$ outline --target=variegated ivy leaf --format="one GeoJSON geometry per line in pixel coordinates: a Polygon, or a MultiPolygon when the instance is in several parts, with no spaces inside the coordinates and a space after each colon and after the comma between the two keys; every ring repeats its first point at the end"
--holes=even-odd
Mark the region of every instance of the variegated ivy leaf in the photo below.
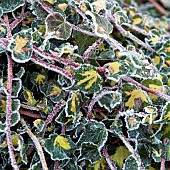
{"type": "Polygon", "coordinates": [[[83,143],[90,143],[98,147],[98,150],[102,150],[101,149],[104,145],[107,140],[108,134],[108,133],[105,126],[102,122],[98,122],[94,120],[92,120],[86,124],[85,127],[83,134],[81,135],[78,141],[78,145],[80,146],[81,144],[81,147],[83,143]]]}
{"type": "Polygon", "coordinates": [[[106,9],[106,0],[96,0],[96,1],[92,3],[92,5],[96,11],[98,11],[102,9],[106,9]]]}
{"type": "Polygon", "coordinates": [[[128,62],[114,61],[112,62],[110,62],[105,65],[106,68],[108,68],[109,73],[107,77],[107,79],[112,80],[116,82],[118,82],[120,80],[121,76],[128,74],[129,70],[128,66],[129,68],[129,66],[128,62]]]}
{"type": "Polygon", "coordinates": [[[118,24],[127,23],[128,22],[128,18],[126,13],[124,12],[126,11],[121,10],[123,11],[118,11],[114,13],[114,17],[118,24]]]}
{"type": "Polygon", "coordinates": [[[139,128],[141,121],[139,117],[134,115],[126,115],[125,118],[126,126],[128,130],[132,130],[137,129],[139,128]]]}
{"type": "Polygon", "coordinates": [[[159,71],[160,70],[161,70],[165,62],[164,55],[158,54],[154,54],[153,56],[153,60],[154,66],[155,64],[159,71]]]}
{"type": "Polygon", "coordinates": [[[25,104],[30,105],[28,106],[32,106],[36,105],[37,101],[35,100],[32,92],[26,88],[24,86],[24,93],[23,94],[26,101],[27,102],[22,102],[25,104]]]}
{"type": "Polygon", "coordinates": [[[100,36],[104,36],[104,35],[108,36],[111,32],[112,34],[113,28],[113,27],[111,23],[106,19],[106,17],[101,16],[95,13],[93,13],[89,11],[87,11],[86,14],[91,16],[92,17],[95,28],[95,33],[100,36]]]}
{"type": "Polygon", "coordinates": [[[9,45],[10,50],[12,54],[12,59],[17,62],[20,63],[24,63],[30,60],[32,53],[32,39],[31,30],[25,30],[21,31],[17,33],[13,36],[13,39],[9,45]]]}
{"type": "MultiPolygon", "coordinates": [[[[104,107],[106,109],[110,112],[112,112],[112,110],[122,102],[122,94],[117,91],[108,91],[105,95],[101,96],[103,97],[98,100],[98,105],[99,103],[100,107],[104,107]]],[[[94,97],[95,99],[95,96],[94,97]]]]}
{"type": "MultiPolygon", "coordinates": [[[[142,81],[142,84],[147,87],[151,89],[151,90],[160,91],[163,93],[165,92],[165,87],[163,85],[161,80],[155,79],[146,79],[142,81]]],[[[159,99],[159,97],[153,94],[149,93],[148,94],[150,98],[150,99],[154,100],[159,99]]]]}
{"type": "Polygon", "coordinates": [[[43,130],[44,126],[44,121],[40,119],[36,119],[35,121],[34,119],[33,125],[34,123],[34,127],[36,127],[37,131],[40,132],[43,130]]]}
{"type": "Polygon", "coordinates": [[[150,103],[151,102],[146,92],[141,90],[142,89],[139,89],[135,86],[131,84],[127,83],[123,85],[122,88],[124,92],[124,93],[126,96],[127,101],[125,102],[125,106],[129,108],[130,110],[130,108],[134,108],[138,109],[142,107],[144,105],[146,105],[150,103]]]}
{"type": "Polygon", "coordinates": [[[133,16],[132,20],[132,24],[137,25],[141,25],[143,21],[142,15],[138,14],[137,14],[133,16]]]}
{"type": "Polygon", "coordinates": [[[0,120],[0,133],[4,133],[6,130],[6,123],[2,123],[0,120]]]}
{"type": "Polygon", "coordinates": [[[54,38],[62,40],[66,40],[70,37],[72,30],[72,29],[67,23],[64,15],[58,12],[54,12],[56,13],[50,14],[48,15],[45,21],[46,25],[46,36],[49,38],[54,38]]]}
{"type": "Polygon", "coordinates": [[[159,43],[161,43],[161,39],[162,39],[161,35],[159,31],[155,29],[154,29],[150,31],[151,38],[146,41],[151,45],[149,46],[154,46],[159,43]]]}
{"type": "Polygon", "coordinates": [[[37,170],[42,168],[41,162],[39,161],[35,163],[30,165],[30,168],[27,170],[37,170]]]}
{"type": "Polygon", "coordinates": [[[160,50],[160,52],[164,53],[166,55],[164,56],[170,57],[170,40],[167,40],[164,44],[160,50]]]}
{"type": "Polygon", "coordinates": [[[48,77],[46,73],[44,72],[38,73],[40,72],[33,72],[31,76],[31,80],[33,83],[33,84],[37,85],[41,85],[45,83],[46,82],[48,77]]]}
{"type": "Polygon", "coordinates": [[[0,38],[4,38],[7,32],[7,27],[5,25],[1,24],[0,27],[0,38]]]}
{"type": "Polygon", "coordinates": [[[82,160],[87,160],[91,162],[92,163],[94,163],[100,160],[101,159],[101,155],[100,151],[99,151],[97,146],[92,143],[83,143],[81,148],[80,150],[80,154],[78,158],[80,162],[82,160]]]}
{"type": "Polygon", "coordinates": [[[41,87],[40,85],[40,89],[41,91],[44,95],[55,103],[56,103],[61,100],[61,99],[65,97],[66,94],[63,90],[61,86],[58,82],[54,80],[52,80],[45,82],[41,87]]]}
{"type": "Polygon", "coordinates": [[[2,9],[4,13],[6,13],[11,12],[15,10],[21,6],[23,6],[25,4],[25,0],[14,0],[16,1],[10,0],[4,0],[6,1],[3,0],[1,1],[0,2],[0,6],[2,9]]]}
{"type": "Polygon", "coordinates": [[[46,31],[46,27],[44,22],[41,20],[35,20],[34,22],[33,20],[31,27],[32,25],[32,29],[39,32],[40,34],[40,35],[44,36],[46,31]]]}
{"type": "Polygon", "coordinates": [[[110,129],[113,133],[118,134],[118,133],[122,133],[122,129],[123,123],[121,119],[115,119],[113,123],[111,124],[110,129]]]}
{"type": "Polygon", "coordinates": [[[138,165],[135,159],[130,155],[125,161],[123,168],[123,170],[138,170],[141,168],[139,167],[138,166],[138,165]]]}
{"type": "Polygon", "coordinates": [[[152,154],[151,155],[155,162],[161,162],[161,158],[163,157],[164,153],[164,149],[163,145],[159,144],[154,147],[152,147],[152,154]]]}
{"type": "Polygon", "coordinates": [[[79,113],[80,114],[83,114],[80,112],[81,104],[81,96],[80,92],[76,91],[78,92],[73,92],[71,95],[71,96],[67,102],[66,105],[65,109],[66,115],[66,117],[77,117],[79,113]]]}
{"type": "Polygon", "coordinates": [[[96,70],[94,66],[89,65],[84,64],[82,65],[76,70],[75,77],[75,86],[72,88],[76,90],[78,89],[83,92],[86,93],[91,94],[95,92],[97,92],[101,89],[102,85],[101,86],[102,81],[101,77],[96,70]]]}
{"type": "Polygon", "coordinates": [[[77,149],[76,146],[69,136],[63,135],[51,134],[53,135],[49,135],[51,136],[45,140],[44,148],[47,153],[49,153],[52,160],[60,160],[69,159],[71,155],[73,155],[76,149],[77,149]]]}
{"type": "Polygon", "coordinates": [[[12,97],[13,97],[17,98],[22,87],[22,82],[20,78],[16,78],[13,80],[12,89],[12,97]]]}

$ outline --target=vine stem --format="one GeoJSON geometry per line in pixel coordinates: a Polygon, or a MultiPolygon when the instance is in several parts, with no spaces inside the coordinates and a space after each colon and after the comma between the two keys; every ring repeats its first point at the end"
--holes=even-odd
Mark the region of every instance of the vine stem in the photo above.
{"type": "Polygon", "coordinates": [[[108,153],[107,152],[106,148],[104,146],[102,149],[103,155],[105,158],[111,170],[117,170],[117,167],[116,166],[110,158],[108,153]]]}
{"type": "Polygon", "coordinates": [[[132,155],[136,161],[138,165],[138,170],[145,170],[144,166],[141,160],[139,155],[133,148],[125,136],[121,133],[117,133],[118,136],[125,145],[129,151],[130,153],[131,151],[132,155]]]}
{"type": "Polygon", "coordinates": [[[52,10],[54,9],[49,8],[49,6],[44,3],[43,0],[38,0],[38,2],[42,7],[45,11],[46,9],[46,12],[51,13],[55,12],[52,10]]]}
{"type": "Polygon", "coordinates": [[[33,112],[28,110],[24,110],[20,108],[19,110],[20,114],[25,115],[29,117],[40,119],[42,119],[42,116],[38,114],[33,113],[33,112]]]}
{"type": "Polygon", "coordinates": [[[163,158],[161,158],[161,165],[160,170],[165,170],[165,159],[163,158]]]}
{"type": "Polygon", "coordinates": [[[39,142],[37,138],[31,131],[28,127],[24,119],[22,117],[21,119],[21,123],[24,127],[25,126],[26,131],[32,140],[36,148],[41,162],[42,168],[44,170],[48,170],[47,164],[45,158],[42,147],[39,142]]]}
{"type": "Polygon", "coordinates": [[[122,77],[123,80],[131,83],[139,87],[143,90],[147,92],[151,93],[160,97],[164,99],[169,102],[170,102],[170,96],[169,96],[158,91],[153,90],[145,86],[144,86],[131,78],[127,76],[122,77]]]}
{"type": "Polygon", "coordinates": [[[53,108],[52,112],[50,113],[45,121],[44,126],[40,134],[41,137],[43,137],[45,129],[52,120],[60,110],[62,107],[63,100],[62,100],[58,102],[53,108]]]}
{"type": "Polygon", "coordinates": [[[15,170],[19,170],[19,168],[16,161],[14,152],[14,148],[12,142],[10,126],[11,126],[11,121],[12,105],[12,100],[11,96],[12,92],[12,81],[13,75],[12,64],[12,60],[11,56],[7,54],[8,63],[7,78],[8,82],[7,80],[7,97],[6,112],[7,112],[6,115],[7,130],[6,134],[7,140],[8,149],[11,161],[12,166],[14,169],[15,170]]]}
{"type": "Polygon", "coordinates": [[[59,67],[52,64],[46,62],[42,60],[41,60],[35,56],[34,55],[31,57],[31,61],[34,62],[34,63],[39,65],[43,67],[48,69],[49,70],[56,72],[62,75],[71,80],[73,80],[73,78],[72,74],[65,70],[59,67]]]}

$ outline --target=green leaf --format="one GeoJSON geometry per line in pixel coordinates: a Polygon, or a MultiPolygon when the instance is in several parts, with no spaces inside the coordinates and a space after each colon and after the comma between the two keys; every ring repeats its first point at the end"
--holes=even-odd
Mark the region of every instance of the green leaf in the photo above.
{"type": "Polygon", "coordinates": [[[37,102],[34,98],[33,93],[31,91],[24,87],[24,97],[27,102],[22,102],[31,106],[34,106],[37,102]]]}
{"type": "Polygon", "coordinates": [[[123,165],[123,170],[139,170],[139,168],[137,164],[135,159],[131,156],[129,156],[126,160],[124,166],[123,165]]]}
{"type": "Polygon", "coordinates": [[[22,82],[20,78],[16,78],[13,80],[12,89],[12,97],[13,97],[17,98],[22,87],[22,82]]]}
{"type": "Polygon", "coordinates": [[[72,29],[66,22],[65,15],[64,17],[61,13],[57,12],[54,12],[56,13],[50,14],[48,15],[45,21],[46,25],[46,36],[53,38],[55,38],[61,40],[67,40],[71,35],[72,29]]]}
{"type": "Polygon", "coordinates": [[[5,25],[1,24],[0,27],[0,38],[4,38],[7,33],[7,27],[5,25]]]}
{"type": "Polygon", "coordinates": [[[62,88],[62,87],[58,82],[54,80],[51,80],[44,83],[44,84],[40,86],[40,89],[41,91],[44,95],[55,103],[56,103],[61,100],[61,99],[65,97],[66,94],[62,88]]]}
{"type": "Polygon", "coordinates": [[[90,143],[97,146],[99,151],[100,149],[101,151],[101,149],[104,145],[107,140],[108,134],[108,133],[105,126],[102,122],[98,122],[94,120],[92,120],[86,124],[85,127],[83,134],[81,135],[78,141],[78,145],[82,145],[84,143],[90,143]]]}
{"type": "Polygon", "coordinates": [[[84,65],[86,64],[82,65],[76,70],[75,79],[76,80],[74,89],[80,89],[82,92],[91,94],[92,93],[99,91],[101,88],[101,77],[96,70],[95,67],[94,67],[90,65],[84,65]]]}
{"type": "Polygon", "coordinates": [[[33,72],[31,76],[31,81],[36,85],[40,85],[44,84],[47,80],[47,78],[48,78],[46,73],[44,72],[41,73],[41,74],[37,72],[33,72]]]}
{"type": "Polygon", "coordinates": [[[80,153],[79,158],[78,156],[79,161],[84,160],[88,160],[92,163],[94,163],[100,160],[101,159],[101,155],[100,151],[99,151],[97,146],[92,143],[83,143],[81,149],[80,148],[80,153]]]}
{"type": "Polygon", "coordinates": [[[4,0],[0,2],[0,6],[2,9],[4,13],[6,13],[11,12],[15,10],[21,6],[23,6],[25,4],[25,0],[14,0],[16,1],[10,0],[5,0],[4,2],[4,0]]]}
{"type": "Polygon", "coordinates": [[[31,30],[24,30],[19,32],[14,35],[12,40],[10,44],[9,45],[10,50],[12,54],[12,58],[15,62],[22,63],[28,62],[30,60],[32,53],[32,39],[31,30]]]}
{"type": "Polygon", "coordinates": [[[69,159],[72,154],[74,154],[75,150],[77,149],[75,144],[74,143],[70,138],[69,136],[63,135],[51,134],[53,135],[49,135],[51,136],[45,140],[44,148],[47,153],[49,153],[52,160],[60,160],[69,159]]]}
{"type": "Polygon", "coordinates": [[[116,148],[116,151],[114,155],[113,155],[109,157],[121,168],[123,167],[124,161],[130,154],[130,153],[126,147],[124,146],[120,146],[116,148]]]}

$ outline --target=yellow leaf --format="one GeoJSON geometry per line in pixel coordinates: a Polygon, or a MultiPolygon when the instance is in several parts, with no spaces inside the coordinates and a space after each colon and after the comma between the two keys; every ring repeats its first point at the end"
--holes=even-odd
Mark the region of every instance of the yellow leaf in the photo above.
{"type": "MultiPolygon", "coordinates": [[[[149,84],[149,88],[156,91],[160,91],[162,88],[162,86],[155,85],[153,84],[149,84]]],[[[148,93],[151,99],[152,99],[156,100],[158,97],[158,96],[151,93],[148,93]]]]}
{"type": "Polygon", "coordinates": [[[142,18],[138,17],[139,18],[134,18],[132,23],[137,25],[141,23],[142,22],[142,18]]]}
{"type": "Polygon", "coordinates": [[[4,33],[6,33],[6,29],[4,27],[0,26],[0,31],[4,33]]]}
{"type": "Polygon", "coordinates": [[[57,86],[54,84],[50,87],[52,87],[52,89],[50,93],[50,96],[54,96],[55,95],[59,96],[61,94],[62,90],[63,89],[61,89],[57,86]]]}
{"type": "Polygon", "coordinates": [[[98,47],[99,51],[104,51],[105,49],[104,43],[100,44],[98,47]]]}
{"type": "Polygon", "coordinates": [[[150,44],[154,45],[156,43],[160,41],[160,36],[159,38],[156,34],[154,37],[152,37],[150,44]]]}
{"type": "Polygon", "coordinates": [[[69,119],[63,124],[65,125],[69,124],[68,123],[73,121],[74,119],[72,116],[71,118],[67,118],[69,119]]]}
{"type": "Polygon", "coordinates": [[[43,0],[51,4],[54,4],[54,0],[43,0]]]}
{"type": "Polygon", "coordinates": [[[111,62],[110,64],[109,62],[109,67],[111,70],[111,74],[115,74],[119,72],[119,66],[120,68],[121,64],[117,62],[111,62]]]}
{"type": "Polygon", "coordinates": [[[33,123],[36,128],[39,124],[40,124],[42,120],[40,119],[36,119],[33,123]]]}
{"type": "Polygon", "coordinates": [[[134,107],[135,105],[135,99],[138,99],[139,98],[143,101],[148,103],[148,101],[144,93],[140,90],[134,90],[130,92],[124,92],[128,95],[132,95],[131,96],[125,104],[125,106],[129,107],[130,108],[134,107]]]}
{"type": "Polygon", "coordinates": [[[60,9],[63,11],[65,11],[68,6],[68,4],[64,3],[63,4],[59,4],[58,7],[60,9]]]}
{"type": "Polygon", "coordinates": [[[101,158],[99,161],[94,164],[94,170],[105,170],[106,166],[106,162],[104,158],[101,158]]]}
{"type": "Polygon", "coordinates": [[[24,90],[25,94],[25,97],[28,102],[24,102],[22,103],[28,104],[32,106],[36,104],[37,103],[33,96],[34,95],[30,92],[32,91],[29,91],[29,90],[25,88],[24,90]]]}
{"type": "Polygon", "coordinates": [[[46,77],[44,75],[38,74],[40,75],[36,75],[38,76],[34,79],[37,85],[38,84],[39,85],[43,83],[46,77]]]}
{"type": "Polygon", "coordinates": [[[160,57],[159,56],[155,56],[154,58],[154,62],[156,65],[160,64],[160,57]]]}
{"type": "Polygon", "coordinates": [[[59,146],[65,149],[66,150],[70,150],[71,148],[70,143],[69,145],[68,139],[67,139],[62,136],[58,135],[55,139],[54,142],[54,146],[57,144],[61,145],[59,146]]]}
{"type": "Polygon", "coordinates": [[[83,76],[88,76],[82,80],[81,80],[76,84],[79,85],[80,85],[88,81],[87,86],[86,84],[85,89],[89,89],[93,84],[94,83],[96,82],[98,77],[98,73],[96,71],[93,70],[87,71],[86,72],[81,74],[83,76]]]}
{"type": "Polygon", "coordinates": [[[19,37],[18,34],[15,39],[16,44],[14,48],[14,50],[16,54],[30,50],[27,48],[23,48],[27,43],[28,42],[28,38],[19,37]]]}
{"type": "Polygon", "coordinates": [[[162,149],[161,148],[158,152],[156,149],[153,149],[153,153],[155,154],[155,157],[161,157],[162,153],[162,149]]]}
{"type": "Polygon", "coordinates": [[[79,100],[77,96],[77,93],[74,93],[72,98],[71,105],[71,110],[75,115],[77,111],[76,110],[76,104],[80,105],[79,104],[79,100]]]}
{"type": "Polygon", "coordinates": [[[85,3],[82,3],[80,7],[81,10],[85,12],[86,11],[89,9],[87,8],[85,3]]]}
{"type": "Polygon", "coordinates": [[[0,101],[1,103],[0,104],[0,108],[1,112],[5,112],[6,110],[6,100],[1,99],[0,101]]]}
{"type": "Polygon", "coordinates": [[[165,119],[170,120],[170,110],[165,116],[164,120],[165,119]]]}
{"type": "Polygon", "coordinates": [[[130,153],[126,147],[124,146],[119,146],[118,148],[117,146],[116,153],[115,154],[111,156],[111,159],[115,162],[116,162],[119,167],[122,168],[123,166],[123,162],[130,154],[130,153]]]}
{"type": "Polygon", "coordinates": [[[138,121],[135,121],[137,120],[133,117],[129,117],[128,122],[132,128],[133,127],[138,123],[138,121]]]}
{"type": "Polygon", "coordinates": [[[95,7],[95,10],[98,10],[102,8],[106,8],[106,0],[98,0],[93,3],[95,7]]]}

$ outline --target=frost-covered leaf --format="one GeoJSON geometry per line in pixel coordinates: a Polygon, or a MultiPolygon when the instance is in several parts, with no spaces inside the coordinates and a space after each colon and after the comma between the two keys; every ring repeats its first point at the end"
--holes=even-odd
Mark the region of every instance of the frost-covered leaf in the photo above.
{"type": "Polygon", "coordinates": [[[76,81],[74,89],[80,89],[82,92],[91,94],[92,93],[99,91],[101,88],[101,77],[93,66],[89,65],[84,65],[86,64],[82,65],[76,70],[75,79],[76,81]]]}
{"type": "Polygon", "coordinates": [[[89,122],[85,125],[85,128],[83,133],[80,137],[78,143],[78,145],[82,145],[84,143],[92,143],[93,145],[97,146],[100,151],[101,149],[104,145],[107,140],[108,134],[108,133],[105,126],[102,122],[98,122],[94,120],[93,120],[89,122]],[[90,139],[89,137],[90,135],[90,139]]]}
{"type": "Polygon", "coordinates": [[[36,127],[36,129],[40,132],[43,130],[44,126],[44,121],[40,119],[36,119],[35,121],[34,119],[33,125],[34,123],[34,127],[36,127]]]}
{"type": "Polygon", "coordinates": [[[24,97],[27,102],[22,102],[31,106],[34,106],[37,102],[34,98],[33,93],[29,90],[26,88],[24,88],[24,97]]]}
{"type": "Polygon", "coordinates": [[[126,147],[124,146],[120,146],[116,148],[116,150],[115,154],[111,156],[111,158],[121,169],[123,167],[123,163],[125,162],[123,162],[130,154],[130,153],[126,147]]]}
{"type": "Polygon", "coordinates": [[[20,78],[15,78],[17,79],[13,80],[13,84],[12,89],[13,87],[12,92],[12,97],[16,97],[14,98],[18,97],[20,91],[22,87],[22,82],[20,78]]]}
{"type": "Polygon", "coordinates": [[[70,138],[70,137],[63,135],[51,134],[53,135],[49,135],[51,136],[45,140],[44,148],[46,152],[50,154],[52,160],[60,160],[69,159],[72,154],[74,154],[75,150],[77,149],[75,144],[74,143],[70,138]]]}
{"type": "Polygon", "coordinates": [[[46,23],[46,36],[50,36],[49,37],[63,40],[67,40],[70,36],[72,31],[72,29],[66,22],[65,15],[64,17],[61,13],[57,12],[52,14],[49,14],[47,17],[45,21],[46,23]]]}
{"type": "Polygon", "coordinates": [[[123,167],[123,170],[139,170],[139,168],[135,159],[131,156],[129,156],[125,161],[125,163],[123,167]]]}
{"type": "Polygon", "coordinates": [[[128,22],[128,18],[126,14],[122,11],[118,11],[114,13],[114,17],[116,21],[120,24],[128,22]]]}
{"type": "Polygon", "coordinates": [[[48,78],[46,73],[44,72],[40,73],[36,72],[33,72],[31,76],[31,81],[36,85],[40,85],[44,84],[47,80],[47,78],[48,78]]]}
{"type": "MultiPolygon", "coordinates": [[[[120,105],[120,104],[122,100],[122,94],[117,91],[110,91],[110,92],[108,91],[105,95],[101,96],[103,97],[98,100],[98,104],[102,107],[103,107],[109,111],[110,113],[116,106],[120,105]]],[[[95,96],[94,97],[95,99],[95,96]]]]}
{"type": "Polygon", "coordinates": [[[99,151],[97,146],[92,143],[83,143],[81,148],[79,157],[77,158],[80,160],[88,160],[92,163],[93,163],[97,162],[100,158],[101,160],[101,155],[100,151],[99,151]]]}
{"type": "Polygon", "coordinates": [[[12,59],[16,62],[20,63],[24,63],[30,60],[32,53],[32,38],[31,31],[30,29],[28,30],[24,30],[17,33],[13,36],[13,39],[10,44],[9,47],[11,51],[12,55],[12,59]]]}
{"type": "Polygon", "coordinates": [[[6,1],[2,0],[0,3],[0,7],[1,7],[4,13],[12,12],[13,11],[21,6],[23,6],[25,4],[25,0],[14,0],[16,1],[10,0],[4,0],[6,1]]]}
{"type": "Polygon", "coordinates": [[[7,33],[7,27],[5,25],[1,24],[0,27],[0,38],[6,37],[5,36],[7,33]]]}
{"type": "Polygon", "coordinates": [[[137,14],[133,16],[132,20],[132,24],[136,25],[140,25],[142,23],[143,19],[141,15],[139,14],[137,14]]]}
{"type": "Polygon", "coordinates": [[[56,103],[62,99],[64,96],[65,98],[65,93],[62,88],[62,87],[58,82],[54,80],[52,80],[45,82],[41,87],[40,85],[40,89],[43,94],[48,98],[54,102],[56,103]]]}

